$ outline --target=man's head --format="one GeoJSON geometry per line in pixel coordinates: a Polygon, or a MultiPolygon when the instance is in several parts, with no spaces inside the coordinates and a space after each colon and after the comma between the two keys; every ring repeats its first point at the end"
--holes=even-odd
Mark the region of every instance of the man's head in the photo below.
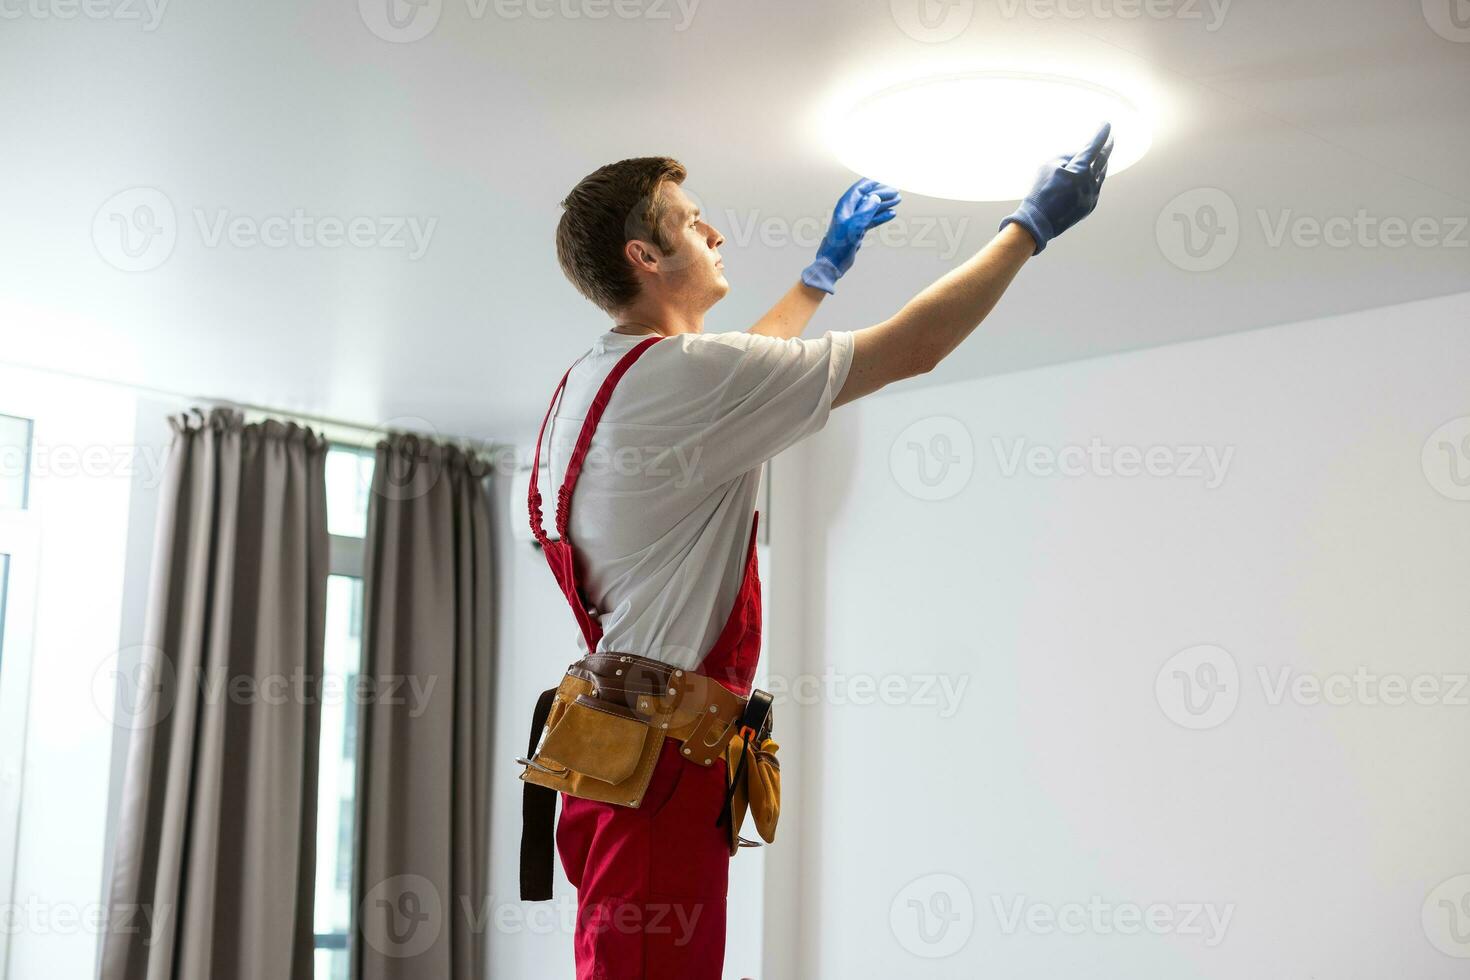
{"type": "Polygon", "coordinates": [[[717,249],[725,240],[701,215],[697,205],[681,188],[687,170],[677,161],[666,157],[629,158],[600,168],[581,180],[561,203],[564,210],[556,234],[557,256],[563,272],[584,296],[615,318],[635,306],[702,314],[729,291],[717,249]]]}

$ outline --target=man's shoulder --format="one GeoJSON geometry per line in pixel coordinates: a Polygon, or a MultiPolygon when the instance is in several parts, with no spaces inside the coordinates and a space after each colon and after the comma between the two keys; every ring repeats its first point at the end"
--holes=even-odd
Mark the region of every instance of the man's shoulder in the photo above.
{"type": "Polygon", "coordinates": [[[720,362],[738,359],[752,353],[763,353],[787,348],[793,341],[745,331],[729,331],[716,333],[681,334],[662,342],[656,346],[663,347],[673,340],[672,350],[689,357],[720,362]]]}

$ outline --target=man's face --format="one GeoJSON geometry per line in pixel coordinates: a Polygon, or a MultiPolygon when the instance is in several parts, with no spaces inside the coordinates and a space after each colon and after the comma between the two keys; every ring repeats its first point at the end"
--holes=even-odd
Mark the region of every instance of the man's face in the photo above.
{"type": "Polygon", "coordinates": [[[724,242],[722,235],[706,221],[696,204],[678,184],[666,183],[662,190],[666,207],[664,218],[665,237],[672,249],[672,254],[660,257],[659,262],[661,284],[674,296],[690,306],[702,310],[707,309],[727,294],[730,286],[724,275],[723,265],[718,249],[724,242]]]}

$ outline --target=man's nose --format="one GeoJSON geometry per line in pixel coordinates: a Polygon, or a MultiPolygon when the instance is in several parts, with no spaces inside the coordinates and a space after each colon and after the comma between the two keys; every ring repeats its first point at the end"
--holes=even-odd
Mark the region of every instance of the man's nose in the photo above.
{"type": "Polygon", "coordinates": [[[724,244],[724,238],[713,226],[709,226],[709,238],[712,247],[716,248],[724,244]]]}

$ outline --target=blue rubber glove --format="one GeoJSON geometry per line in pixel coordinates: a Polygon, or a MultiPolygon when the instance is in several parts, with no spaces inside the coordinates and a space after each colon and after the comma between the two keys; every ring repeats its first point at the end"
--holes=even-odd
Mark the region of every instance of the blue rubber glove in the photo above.
{"type": "Polygon", "coordinates": [[[1026,229],[1037,243],[1033,254],[1041,253],[1048,242],[1090,214],[1096,206],[1113,147],[1110,124],[1104,124],[1087,147],[1078,153],[1062,155],[1044,165],[1033,188],[1015,212],[1000,222],[1001,229],[1014,222],[1026,229]]]}
{"type": "Polygon", "coordinates": [[[851,268],[866,231],[890,220],[895,216],[894,208],[901,200],[897,189],[873,180],[861,179],[853,184],[838,201],[826,234],[819,246],[816,258],[801,272],[801,279],[805,284],[832,294],[837,280],[851,268]]]}

